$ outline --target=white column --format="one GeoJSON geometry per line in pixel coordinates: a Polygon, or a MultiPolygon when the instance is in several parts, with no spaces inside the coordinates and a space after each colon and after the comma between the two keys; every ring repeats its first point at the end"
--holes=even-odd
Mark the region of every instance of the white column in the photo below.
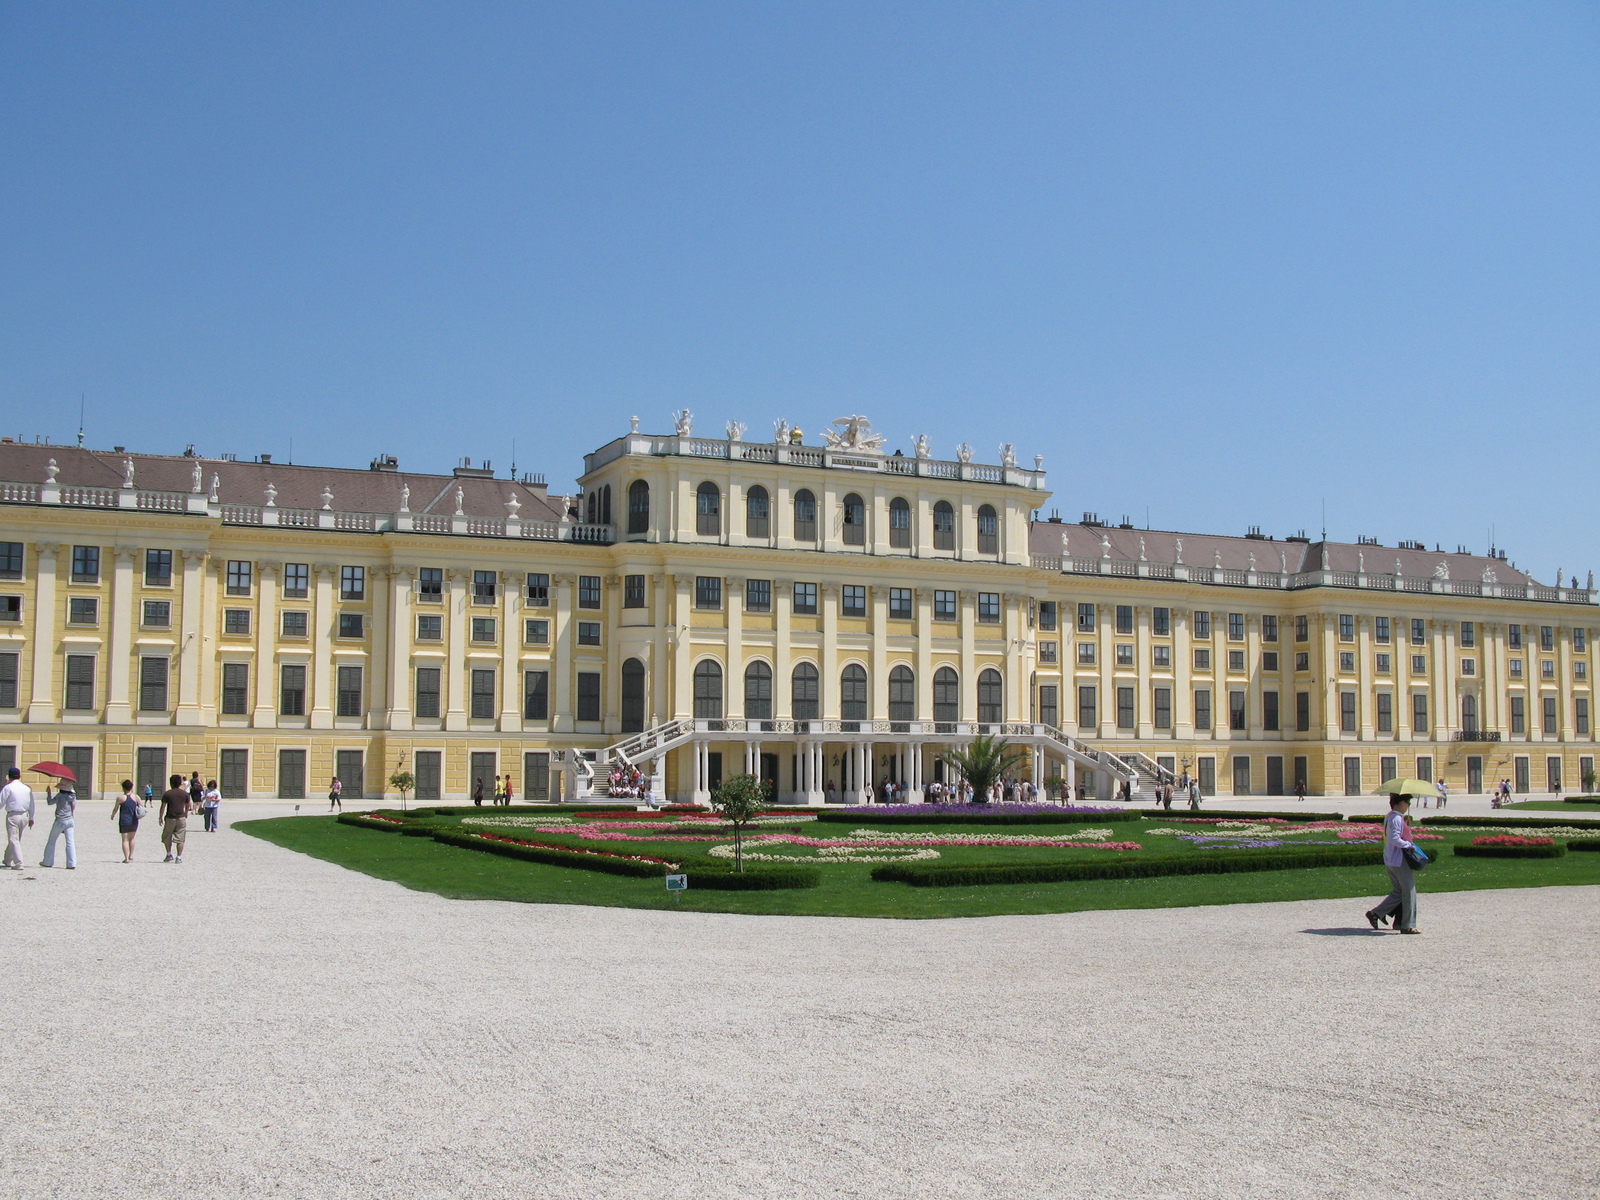
{"type": "Polygon", "coordinates": [[[259,593],[256,634],[257,650],[253,667],[255,674],[255,696],[251,721],[252,727],[269,728],[276,726],[277,704],[276,692],[278,669],[275,654],[279,620],[277,607],[280,591],[280,567],[274,563],[259,563],[258,568],[258,585],[259,593]]]}
{"type": "Polygon", "coordinates": [[[204,723],[201,672],[201,665],[207,646],[216,644],[204,636],[208,610],[205,593],[207,553],[200,550],[181,551],[184,566],[181,603],[182,619],[179,635],[178,699],[175,723],[181,725],[200,725],[204,723]]]}
{"type": "Polygon", "coordinates": [[[501,608],[500,627],[502,658],[500,669],[500,706],[499,727],[503,732],[520,732],[522,728],[521,707],[520,650],[522,639],[519,624],[520,601],[519,576],[511,572],[502,572],[499,577],[501,590],[501,608]]]}
{"type": "MultiPolygon", "coordinates": [[[[60,545],[35,544],[35,588],[33,622],[33,660],[31,698],[27,719],[28,723],[52,723],[58,720],[58,699],[53,685],[55,652],[58,641],[56,630],[57,613],[56,568],[60,545]]],[[[120,664],[113,662],[110,668],[112,672],[121,671],[125,676],[131,669],[131,663],[125,660],[120,664]]]]}
{"type": "MultiPolygon", "coordinates": [[[[133,565],[136,552],[132,547],[117,547],[114,552],[110,622],[107,700],[103,720],[108,724],[129,724],[132,719],[130,696],[132,635],[142,616],[134,611],[133,588],[133,565]]],[[[267,637],[266,631],[261,631],[261,637],[267,637]]]]}
{"type": "Polygon", "coordinates": [[[318,564],[313,567],[313,652],[310,664],[312,676],[312,705],[308,722],[311,728],[332,728],[333,714],[331,696],[335,666],[332,655],[331,638],[333,624],[336,620],[336,605],[333,588],[338,571],[336,566],[318,564]]]}
{"type": "Polygon", "coordinates": [[[414,630],[411,605],[412,587],[415,571],[410,568],[394,568],[389,577],[388,649],[389,660],[384,728],[402,730],[413,728],[410,652],[414,630]]]}
{"type": "MultiPolygon", "coordinates": [[[[575,575],[564,574],[552,577],[553,594],[551,614],[553,659],[552,666],[552,701],[550,731],[570,732],[574,729],[573,666],[575,575]]],[[[458,669],[457,676],[465,674],[458,669]]]]}

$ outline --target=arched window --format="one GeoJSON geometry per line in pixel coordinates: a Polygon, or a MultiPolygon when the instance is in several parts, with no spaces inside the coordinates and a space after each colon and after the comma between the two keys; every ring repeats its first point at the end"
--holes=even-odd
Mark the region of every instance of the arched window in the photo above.
{"type": "Polygon", "coordinates": [[[697,664],[693,673],[694,713],[695,718],[721,719],[723,713],[723,675],[721,665],[714,660],[706,659],[697,664]]]}
{"type": "Polygon", "coordinates": [[[586,523],[593,524],[597,522],[599,495],[598,490],[589,492],[586,498],[586,523]]]}
{"type": "Polygon", "coordinates": [[[841,675],[841,693],[840,716],[843,721],[858,721],[867,720],[869,716],[868,679],[866,670],[858,664],[851,664],[844,669],[841,675]]]}
{"type": "Polygon", "coordinates": [[[697,492],[697,534],[703,536],[721,536],[720,504],[720,491],[715,483],[707,481],[699,485],[697,492]]]}
{"type": "Polygon", "coordinates": [[[632,534],[643,534],[649,532],[650,508],[650,491],[648,483],[642,479],[634,481],[630,486],[628,493],[628,514],[627,533],[632,534]]]}
{"type": "Polygon", "coordinates": [[[999,672],[991,668],[987,668],[979,674],[978,687],[977,718],[980,724],[999,724],[1003,719],[1002,678],[999,672]]]}
{"type": "Polygon", "coordinates": [[[758,485],[750,488],[746,495],[747,524],[746,537],[766,539],[770,536],[770,507],[769,494],[764,487],[758,485]]]}
{"type": "Polygon", "coordinates": [[[940,500],[933,507],[933,546],[935,550],[955,550],[955,516],[953,508],[949,502],[940,500]]]}
{"type": "Polygon", "coordinates": [[[792,674],[791,712],[794,720],[814,720],[819,718],[819,673],[815,665],[803,661],[795,667],[792,674]]]}
{"type": "Polygon", "coordinates": [[[864,545],[866,520],[864,502],[858,494],[852,493],[845,496],[842,503],[843,533],[843,540],[846,545],[864,545]]]}
{"type": "Polygon", "coordinates": [[[955,722],[959,720],[959,678],[957,672],[946,665],[935,672],[933,683],[933,717],[936,722],[955,722]]]}
{"type": "Polygon", "coordinates": [[[644,665],[637,658],[630,658],[624,661],[621,670],[621,733],[641,733],[646,727],[646,678],[644,665]]]}
{"type": "Polygon", "coordinates": [[[978,540],[978,553],[983,554],[998,554],[998,521],[996,511],[991,505],[985,504],[978,509],[977,518],[978,540]]]}
{"type": "Polygon", "coordinates": [[[612,489],[608,483],[600,491],[600,506],[599,523],[609,526],[612,522],[612,489]]]}
{"type": "Polygon", "coordinates": [[[772,671],[769,665],[761,661],[754,661],[747,666],[744,679],[744,716],[748,719],[765,721],[772,719],[772,671]]]}
{"type": "Polygon", "coordinates": [[[889,540],[892,548],[909,548],[911,544],[911,510],[908,502],[903,497],[896,497],[891,500],[889,507],[889,540]]]}
{"type": "Polygon", "coordinates": [[[894,721],[911,721],[916,719],[915,675],[910,668],[902,664],[891,669],[888,679],[889,695],[889,720],[894,721]]]}
{"type": "Polygon", "coordinates": [[[796,541],[811,542],[816,541],[816,502],[813,493],[806,488],[795,493],[793,504],[794,514],[793,527],[793,536],[796,541]]]}
{"type": "Polygon", "coordinates": [[[1461,699],[1461,722],[1463,731],[1469,733],[1476,733],[1478,728],[1478,709],[1477,698],[1470,694],[1464,694],[1461,699]]]}

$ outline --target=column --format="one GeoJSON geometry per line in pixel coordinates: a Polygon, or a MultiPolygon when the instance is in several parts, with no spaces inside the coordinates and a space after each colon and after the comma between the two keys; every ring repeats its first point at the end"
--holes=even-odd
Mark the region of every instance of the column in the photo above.
{"type": "Polygon", "coordinates": [[[1007,593],[1003,595],[1002,617],[1005,640],[1005,653],[1003,663],[1003,702],[1002,719],[1006,721],[1031,722],[1033,712],[1031,653],[1024,652],[1023,647],[1032,645],[1033,640],[1024,619],[1026,608],[1030,601],[1028,596],[1007,593]]]}
{"type": "MultiPolygon", "coordinates": [[[[466,664],[466,640],[469,623],[466,588],[468,573],[460,568],[446,571],[446,594],[448,652],[446,660],[442,665],[446,696],[444,726],[445,730],[463,730],[467,729],[466,664]]],[[[576,773],[572,763],[565,763],[569,789],[575,785],[576,773]]],[[[553,732],[557,728],[556,715],[561,709],[553,707],[550,728],[553,732]]],[[[553,684],[565,677],[558,673],[553,684]]]]}
{"type": "Polygon", "coordinates": [[[673,712],[669,699],[669,689],[674,658],[669,649],[674,644],[670,610],[669,576],[657,574],[650,577],[652,592],[650,599],[653,608],[654,628],[652,632],[653,659],[648,665],[652,706],[647,714],[646,727],[650,728],[666,721],[673,712]]]}
{"type": "MultiPolygon", "coordinates": [[[[959,627],[961,642],[960,659],[959,704],[959,720],[969,722],[976,721],[976,697],[977,675],[974,639],[976,592],[963,590],[959,594],[959,627]]],[[[967,516],[967,505],[963,502],[962,515],[962,530],[967,516]]]]}
{"type": "Polygon", "coordinates": [[[327,729],[333,726],[331,695],[335,668],[331,648],[332,623],[336,620],[336,606],[333,589],[339,568],[325,564],[316,564],[313,568],[313,652],[310,665],[312,678],[312,705],[309,718],[309,727],[327,729]]]}
{"type": "MultiPolygon", "coordinates": [[[[725,695],[724,699],[725,715],[732,716],[736,711],[741,717],[744,712],[744,667],[742,641],[742,629],[745,580],[741,577],[725,579],[726,666],[725,695]]],[[[741,510],[739,525],[743,529],[743,515],[741,510]]]]}
{"type": "Polygon", "coordinates": [[[676,646],[673,665],[674,693],[672,712],[673,717],[688,717],[693,715],[692,661],[693,657],[692,632],[692,575],[677,575],[671,577],[674,598],[672,614],[673,636],[676,646]]]}
{"type": "MultiPolygon", "coordinates": [[[[870,697],[869,718],[880,720],[888,718],[888,674],[886,636],[887,630],[887,587],[875,585],[869,589],[871,622],[870,663],[870,697]]],[[[874,530],[880,530],[887,527],[886,511],[881,522],[874,518],[874,530]]]]}
{"type": "Polygon", "coordinates": [[[413,582],[416,576],[414,568],[396,568],[391,571],[389,579],[388,647],[389,651],[386,709],[383,727],[394,730],[408,730],[413,728],[412,693],[410,673],[410,649],[414,632],[411,601],[413,582]]]}
{"type": "MultiPolygon", "coordinates": [[[[792,620],[792,580],[776,578],[773,582],[773,599],[775,622],[773,715],[776,719],[783,720],[792,718],[792,668],[789,650],[792,620]]],[[[788,529],[788,510],[784,509],[784,528],[788,529]]]]}
{"type": "Polygon", "coordinates": [[[570,732],[574,729],[573,676],[572,662],[575,631],[573,621],[575,577],[569,574],[552,575],[551,581],[554,592],[551,609],[552,661],[551,697],[552,701],[550,727],[551,732],[570,732]]]}
{"type": "Polygon", "coordinates": [[[193,726],[203,725],[201,685],[201,663],[208,645],[215,646],[215,639],[208,641],[205,636],[207,605],[205,568],[208,556],[204,550],[183,550],[183,575],[179,645],[178,698],[175,724],[193,726]]]}
{"type": "MultiPolygon", "coordinates": [[[[1193,683],[1192,679],[1193,655],[1190,639],[1189,610],[1173,608],[1171,616],[1173,623],[1173,727],[1173,736],[1180,741],[1189,741],[1194,735],[1193,683]]],[[[1280,699],[1280,713],[1288,711],[1292,720],[1293,695],[1282,695],[1280,699]],[[1284,707],[1284,700],[1288,700],[1288,709],[1284,707]]]]}
{"type": "MultiPolygon", "coordinates": [[[[501,601],[500,626],[502,659],[500,669],[500,705],[499,728],[505,732],[522,732],[521,710],[520,651],[522,640],[519,619],[521,598],[517,574],[503,571],[500,575],[501,601]]],[[[616,622],[612,620],[607,630],[616,629],[616,622]]],[[[618,589],[611,588],[613,599],[618,589]]],[[[600,769],[606,769],[606,764],[598,764],[600,769]]]]}
{"type": "Polygon", "coordinates": [[[369,644],[365,727],[370,730],[387,729],[390,706],[390,648],[397,640],[391,605],[393,583],[398,573],[386,564],[370,568],[368,572],[372,606],[369,644]]]}
{"type": "Polygon", "coordinates": [[[819,667],[819,686],[820,715],[825,719],[838,719],[840,715],[839,700],[838,627],[838,611],[841,585],[831,582],[819,583],[819,598],[822,620],[822,644],[819,667]]]}
{"type": "Polygon", "coordinates": [[[276,563],[260,563],[258,567],[259,600],[256,632],[255,695],[251,724],[258,728],[271,728],[277,725],[276,681],[277,669],[275,650],[278,628],[277,608],[280,568],[276,563]]]}
{"type": "Polygon", "coordinates": [[[1362,741],[1372,741],[1375,736],[1375,713],[1376,707],[1373,670],[1373,648],[1370,617],[1359,614],[1356,618],[1356,639],[1358,694],[1358,727],[1362,741]]]}
{"type": "Polygon", "coordinates": [[[1154,736],[1153,717],[1154,703],[1150,621],[1152,612],[1149,606],[1140,604],[1135,607],[1135,650],[1137,686],[1136,697],[1136,728],[1140,739],[1149,740],[1154,736]]]}
{"type": "MultiPolygon", "coordinates": [[[[36,560],[33,624],[33,658],[31,699],[27,716],[28,723],[52,723],[58,720],[58,703],[54,683],[55,650],[58,644],[56,629],[58,603],[56,585],[57,559],[62,547],[52,544],[36,543],[34,547],[36,560]]],[[[112,673],[119,671],[126,677],[132,665],[126,660],[121,665],[111,664],[112,673]]]]}
{"type": "Polygon", "coordinates": [[[133,568],[136,552],[132,547],[115,547],[110,610],[110,631],[107,699],[103,720],[107,724],[129,724],[132,719],[130,695],[132,636],[141,616],[134,611],[133,588],[133,568]]]}

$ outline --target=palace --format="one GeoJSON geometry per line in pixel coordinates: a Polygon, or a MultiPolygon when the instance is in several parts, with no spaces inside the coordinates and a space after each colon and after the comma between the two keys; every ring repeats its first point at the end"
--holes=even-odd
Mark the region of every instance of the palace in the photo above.
{"type": "Polygon", "coordinates": [[[440,476],[404,472],[387,456],[363,470],[87,449],[0,441],[0,763],[61,759],[92,794],[197,769],[233,797],[307,797],[338,775],[347,797],[384,795],[396,770],[413,774],[416,798],[460,801],[507,773],[521,802],[602,795],[612,766],[637,767],[660,797],[704,802],[723,777],[748,770],[789,803],[859,802],[886,779],[906,784],[913,799],[944,771],[941,753],[988,731],[1030,751],[1023,773],[1102,799],[1186,771],[1211,795],[1363,793],[1394,774],[1446,779],[1454,790],[1559,791],[1593,775],[1593,586],[1542,586],[1497,556],[1379,545],[1165,532],[1038,516],[1049,497],[1041,459],[1022,467],[1006,445],[999,465],[931,457],[926,439],[891,454],[862,417],[841,419],[817,446],[780,421],[773,440],[696,436],[687,411],[668,435],[628,432],[586,456],[577,496],[552,497],[540,477],[498,478],[487,463],[440,476]]]}

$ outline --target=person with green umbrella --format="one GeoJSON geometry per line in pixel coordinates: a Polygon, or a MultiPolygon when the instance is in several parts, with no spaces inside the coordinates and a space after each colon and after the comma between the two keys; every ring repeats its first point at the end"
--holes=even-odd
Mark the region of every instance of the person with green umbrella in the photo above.
{"type": "Polygon", "coordinates": [[[1416,849],[1409,837],[1406,816],[1409,810],[1412,795],[1433,795],[1433,785],[1427,781],[1412,779],[1392,779],[1382,784],[1376,791],[1390,795],[1390,810],[1384,820],[1384,864],[1392,885],[1389,893],[1379,905],[1364,914],[1374,930],[1392,919],[1399,933],[1417,935],[1416,918],[1417,909],[1415,871],[1408,860],[1406,851],[1416,849]]]}

